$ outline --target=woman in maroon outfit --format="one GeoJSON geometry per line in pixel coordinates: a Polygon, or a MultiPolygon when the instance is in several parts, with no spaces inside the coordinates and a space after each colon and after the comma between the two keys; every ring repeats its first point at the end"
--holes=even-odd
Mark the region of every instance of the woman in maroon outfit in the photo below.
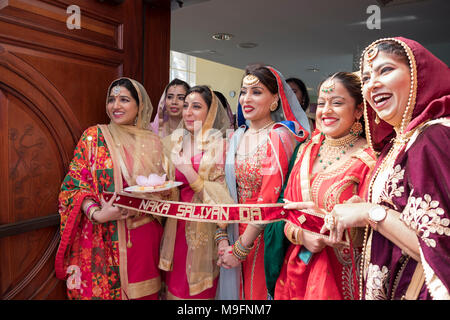
{"type": "Polygon", "coordinates": [[[361,295],[363,299],[449,299],[450,281],[450,202],[449,198],[450,178],[450,71],[447,65],[433,55],[417,42],[403,38],[389,38],[376,41],[366,48],[362,56],[361,65],[362,90],[365,101],[366,134],[370,145],[379,155],[369,187],[367,202],[336,205],[326,226],[322,230],[330,229],[330,239],[336,243],[346,228],[367,225],[360,283],[361,295]]]}

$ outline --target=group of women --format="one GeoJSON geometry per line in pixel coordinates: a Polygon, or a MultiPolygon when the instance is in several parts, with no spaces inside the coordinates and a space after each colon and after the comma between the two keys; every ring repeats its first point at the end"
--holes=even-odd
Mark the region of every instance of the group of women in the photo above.
{"type": "Polygon", "coordinates": [[[191,87],[177,78],[166,87],[153,120],[151,103],[143,86],[133,79],[119,78],[108,87],[106,111],[111,123],[90,127],[84,132],[77,146],[59,197],[61,220],[61,241],[56,257],[55,269],[58,278],[66,280],[69,299],[417,299],[450,299],[449,211],[450,167],[447,145],[450,140],[450,71],[446,65],[415,41],[403,38],[378,39],[363,51],[359,73],[336,72],[320,84],[314,122],[306,115],[305,98],[296,93],[298,83],[288,81],[272,66],[252,65],[246,67],[235,117],[223,96],[206,86],[191,87]],[[263,206],[279,202],[292,218],[264,223],[234,223],[226,224],[157,217],[114,206],[115,195],[108,202],[103,199],[102,192],[120,192],[127,186],[135,185],[137,176],[155,173],[183,183],[180,187],[152,194],[156,199],[209,204],[249,204],[263,206]]]}

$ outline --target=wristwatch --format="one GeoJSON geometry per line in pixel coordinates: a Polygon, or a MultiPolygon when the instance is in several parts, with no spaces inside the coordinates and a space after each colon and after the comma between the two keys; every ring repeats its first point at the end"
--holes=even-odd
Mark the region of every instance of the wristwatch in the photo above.
{"type": "Polygon", "coordinates": [[[383,206],[379,205],[372,207],[369,211],[369,216],[368,221],[371,227],[375,230],[377,230],[377,226],[379,222],[383,221],[386,217],[387,213],[385,208],[383,206]]]}

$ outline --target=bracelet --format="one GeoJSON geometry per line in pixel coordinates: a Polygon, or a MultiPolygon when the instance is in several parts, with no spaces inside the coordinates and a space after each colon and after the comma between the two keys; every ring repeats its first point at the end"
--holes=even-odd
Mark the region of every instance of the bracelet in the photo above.
{"type": "Polygon", "coordinates": [[[99,211],[101,211],[100,207],[94,207],[89,213],[89,220],[94,224],[98,224],[99,222],[94,218],[94,214],[99,211]]]}
{"type": "Polygon", "coordinates": [[[99,204],[93,201],[87,208],[85,211],[85,212],[88,216],[89,218],[89,212],[92,207],[99,207],[99,204]]]}
{"type": "Polygon", "coordinates": [[[86,211],[88,218],[92,223],[98,223],[98,221],[93,218],[93,217],[95,213],[96,212],[101,210],[99,204],[95,202],[93,202],[93,203],[89,205],[86,211]]]}
{"type": "Polygon", "coordinates": [[[254,246],[254,244],[253,243],[251,247],[244,247],[241,242],[241,237],[243,236],[240,236],[237,241],[233,244],[232,248],[232,252],[233,254],[238,260],[243,261],[246,259],[251,250],[254,246]]]}
{"type": "Polygon", "coordinates": [[[218,228],[215,233],[215,237],[214,237],[216,245],[218,245],[219,242],[223,240],[229,240],[227,231],[224,229],[218,228]]]}
{"type": "Polygon", "coordinates": [[[299,227],[290,222],[287,222],[284,228],[284,232],[286,237],[292,244],[297,245],[302,245],[302,239],[300,239],[301,233],[302,235],[303,230],[299,227]]]}
{"type": "Polygon", "coordinates": [[[192,183],[190,183],[190,186],[195,193],[197,193],[203,190],[204,182],[204,181],[199,175],[198,178],[192,183]]]}

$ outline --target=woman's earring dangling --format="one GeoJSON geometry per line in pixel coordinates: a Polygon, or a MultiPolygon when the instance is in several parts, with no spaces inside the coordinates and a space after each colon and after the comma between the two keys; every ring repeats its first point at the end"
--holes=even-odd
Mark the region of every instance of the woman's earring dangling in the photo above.
{"type": "Polygon", "coordinates": [[[271,105],[269,109],[270,109],[271,113],[272,112],[276,110],[278,106],[278,102],[276,101],[274,101],[271,105]]]}
{"type": "Polygon", "coordinates": [[[357,136],[361,135],[361,134],[363,130],[362,125],[359,120],[360,119],[357,119],[352,126],[350,130],[350,134],[357,136]]]}
{"type": "Polygon", "coordinates": [[[380,123],[380,119],[377,113],[376,114],[375,120],[374,120],[377,125],[380,123]]]}

